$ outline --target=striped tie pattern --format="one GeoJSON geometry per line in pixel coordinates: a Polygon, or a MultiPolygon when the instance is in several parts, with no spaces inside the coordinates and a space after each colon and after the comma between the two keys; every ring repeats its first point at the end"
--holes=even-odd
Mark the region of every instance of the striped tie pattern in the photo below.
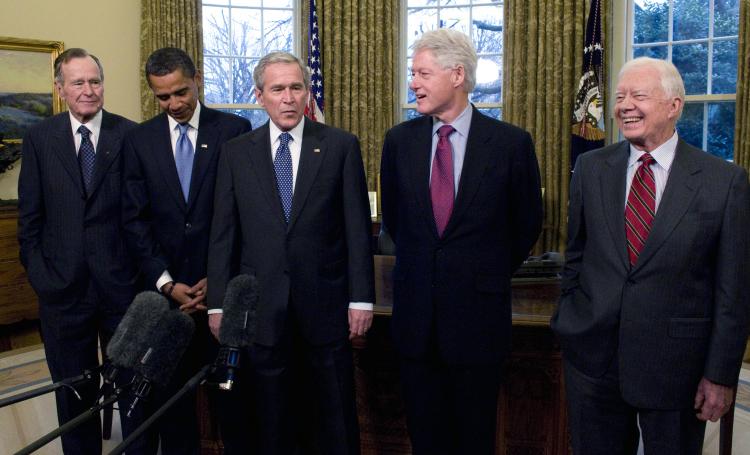
{"type": "Polygon", "coordinates": [[[656,161],[649,153],[645,153],[639,159],[641,165],[636,171],[632,181],[625,211],[626,237],[629,256],[631,267],[635,264],[650,232],[655,214],[655,184],[654,173],[650,166],[656,161]]]}

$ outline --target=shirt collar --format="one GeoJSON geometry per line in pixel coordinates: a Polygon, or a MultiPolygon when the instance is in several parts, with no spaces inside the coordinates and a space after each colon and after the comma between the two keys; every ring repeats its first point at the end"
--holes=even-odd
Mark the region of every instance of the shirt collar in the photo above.
{"type": "MultiPolygon", "coordinates": [[[[678,138],[676,130],[671,137],[665,142],[649,153],[651,155],[659,166],[668,171],[670,170],[673,160],[674,160],[678,138]]],[[[645,151],[639,150],[630,143],[630,153],[628,163],[628,167],[634,166],[642,155],[646,153],[645,151]]]]}
{"type": "MultiPolygon", "coordinates": [[[[201,109],[201,104],[202,103],[198,102],[191,118],[188,122],[189,126],[197,131],[199,126],[199,121],[201,109]]],[[[174,131],[177,128],[178,122],[167,113],[167,117],[170,131],[174,131]]]]}
{"type": "MultiPolygon", "coordinates": [[[[305,117],[303,116],[300,122],[293,128],[287,132],[292,136],[292,140],[298,144],[301,144],[304,129],[305,117]]],[[[278,140],[283,131],[279,128],[276,125],[272,120],[269,120],[269,132],[272,145],[278,140]]]]}
{"type": "Polygon", "coordinates": [[[84,124],[74,117],[72,113],[69,112],[69,114],[72,130],[74,135],[78,133],[78,130],[81,125],[85,125],[88,130],[92,133],[95,138],[98,138],[100,133],[103,114],[101,109],[90,121],[84,124]]]}
{"type": "MultiPolygon", "coordinates": [[[[450,123],[456,131],[464,137],[468,137],[473,111],[473,107],[470,102],[465,109],[450,123]]],[[[432,135],[436,134],[439,128],[446,124],[441,121],[433,117],[433,122],[432,135]]]]}

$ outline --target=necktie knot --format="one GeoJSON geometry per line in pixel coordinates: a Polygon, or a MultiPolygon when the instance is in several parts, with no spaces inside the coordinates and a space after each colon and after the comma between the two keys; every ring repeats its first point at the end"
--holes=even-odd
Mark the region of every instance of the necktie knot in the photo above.
{"type": "Polygon", "coordinates": [[[179,130],[180,136],[187,134],[189,130],[190,126],[189,124],[178,124],[177,127],[179,130]]]}
{"type": "Polygon", "coordinates": [[[288,147],[288,145],[292,138],[290,133],[286,132],[282,132],[279,137],[280,145],[286,147],[288,147]]]}
{"type": "Polygon", "coordinates": [[[80,134],[83,139],[88,139],[91,133],[89,129],[83,125],[81,125],[78,129],[78,133],[80,134]]]}
{"type": "Polygon", "coordinates": [[[438,130],[438,134],[439,138],[448,138],[452,133],[456,131],[454,127],[450,125],[442,125],[438,130]]]}
{"type": "Polygon", "coordinates": [[[642,166],[644,166],[648,167],[656,161],[650,153],[647,152],[642,155],[638,160],[642,162],[642,166]]]}

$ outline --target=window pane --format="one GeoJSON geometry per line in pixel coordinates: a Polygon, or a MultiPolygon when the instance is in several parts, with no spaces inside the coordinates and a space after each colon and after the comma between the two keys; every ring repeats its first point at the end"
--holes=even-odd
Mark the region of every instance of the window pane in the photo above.
{"type": "Polygon", "coordinates": [[[695,44],[675,45],[673,48],[673,54],[672,61],[678,69],[685,83],[686,94],[707,94],[707,69],[708,47],[705,42],[700,44],[695,44]]]}
{"type": "Polygon", "coordinates": [[[668,37],[668,18],[669,6],[667,0],[635,0],[634,5],[634,43],[643,43],[667,41],[668,37]]]}
{"type": "Polygon", "coordinates": [[[724,102],[722,103],[709,103],[708,108],[708,152],[719,157],[729,160],[733,160],[733,148],[735,124],[735,102],[724,102]]]}
{"type": "Polygon", "coordinates": [[[438,5],[438,1],[436,0],[408,0],[408,7],[430,6],[436,6],[438,5]]]}
{"type": "Polygon", "coordinates": [[[442,0],[440,4],[444,6],[453,5],[463,5],[471,3],[471,0],[442,0]]]}
{"type": "Polygon", "coordinates": [[[703,121],[704,103],[686,103],[683,110],[682,116],[677,125],[677,129],[679,137],[694,146],[703,149],[703,121]]]}
{"type": "Polygon", "coordinates": [[[500,108],[494,108],[490,109],[479,109],[480,112],[486,115],[496,119],[502,119],[502,109],[500,108]]]}
{"type": "Polygon", "coordinates": [[[283,50],[289,52],[293,52],[293,27],[292,12],[287,10],[264,10],[264,26],[265,46],[263,50],[264,54],[276,50],[283,50]]]}
{"type": "Polygon", "coordinates": [[[673,34],[673,40],[679,40],[703,38],[708,37],[709,15],[709,0],[675,0],[673,12],[674,17],[673,22],[674,29],[673,34]]]}
{"type": "Polygon", "coordinates": [[[478,53],[502,53],[503,47],[503,8],[495,6],[474,7],[472,14],[473,15],[472,34],[472,38],[478,53]]]}
{"type": "Polygon", "coordinates": [[[250,120],[253,129],[257,128],[264,124],[268,120],[268,116],[264,109],[218,109],[221,111],[229,113],[243,117],[250,120]]]}
{"type": "Polygon", "coordinates": [[[422,115],[415,109],[408,109],[404,111],[405,115],[404,120],[408,120],[416,118],[422,115]]]}
{"type": "Polygon", "coordinates": [[[712,93],[717,94],[736,94],[738,53],[736,40],[722,41],[715,42],[713,50],[713,65],[712,70],[713,74],[712,87],[712,93]]]}
{"type": "Polygon", "coordinates": [[[432,30],[437,28],[437,9],[430,9],[416,9],[408,11],[408,20],[407,49],[408,56],[413,52],[411,50],[414,43],[425,31],[432,30]]]}
{"type": "Polygon", "coordinates": [[[440,10],[440,27],[445,28],[454,29],[470,36],[471,31],[470,16],[470,8],[466,7],[459,7],[457,8],[448,8],[440,10]]]}
{"type": "Polygon", "coordinates": [[[737,35],[739,31],[739,0],[714,0],[714,36],[724,36],[737,35]]]}
{"type": "Polygon", "coordinates": [[[662,46],[644,47],[637,47],[633,49],[634,54],[634,58],[643,56],[660,59],[666,59],[668,56],[668,49],[666,45],[662,46]]]}
{"type": "Polygon", "coordinates": [[[256,103],[254,92],[254,85],[252,77],[252,72],[257,62],[255,59],[239,58],[233,60],[233,67],[232,71],[233,81],[233,92],[232,103],[241,104],[247,104],[256,103]]]}
{"type": "Polygon", "coordinates": [[[251,9],[232,9],[232,47],[234,55],[243,56],[258,56],[262,53],[261,42],[262,33],[261,28],[261,15],[259,10],[251,9]]]}
{"type": "Polygon", "coordinates": [[[229,23],[229,8],[207,7],[203,7],[202,12],[204,51],[204,55],[230,55],[230,45],[228,37],[229,23]]]}
{"type": "Polygon", "coordinates": [[[262,0],[231,0],[232,6],[244,6],[261,7],[262,5],[262,0]]]}
{"type": "Polygon", "coordinates": [[[221,104],[230,102],[231,88],[231,65],[230,58],[204,57],[204,92],[205,102],[210,104],[214,103],[221,104]]]}
{"type": "Polygon", "coordinates": [[[412,77],[411,73],[412,59],[408,59],[407,62],[406,75],[407,73],[407,84],[406,103],[416,103],[416,98],[414,92],[409,88],[412,77]]]}
{"type": "Polygon", "coordinates": [[[476,103],[499,103],[501,99],[502,73],[502,61],[500,56],[495,56],[491,57],[482,57],[478,59],[477,76],[477,83],[474,90],[471,95],[472,101],[476,103]]]}
{"type": "Polygon", "coordinates": [[[293,2],[293,0],[263,0],[263,3],[265,7],[285,8],[292,8],[294,7],[293,2]]]}

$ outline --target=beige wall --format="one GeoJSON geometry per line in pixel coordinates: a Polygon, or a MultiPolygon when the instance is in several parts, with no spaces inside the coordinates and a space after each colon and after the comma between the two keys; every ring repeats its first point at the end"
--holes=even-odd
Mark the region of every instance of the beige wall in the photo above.
{"type": "MultiPolygon", "coordinates": [[[[105,109],[140,122],[139,91],[140,59],[139,53],[140,27],[140,0],[100,0],[96,2],[85,0],[0,0],[0,36],[46,40],[63,41],[65,48],[82,47],[100,57],[105,73],[105,109]]],[[[15,169],[0,175],[0,199],[17,199],[16,184],[19,167],[17,162],[15,169]]]]}

